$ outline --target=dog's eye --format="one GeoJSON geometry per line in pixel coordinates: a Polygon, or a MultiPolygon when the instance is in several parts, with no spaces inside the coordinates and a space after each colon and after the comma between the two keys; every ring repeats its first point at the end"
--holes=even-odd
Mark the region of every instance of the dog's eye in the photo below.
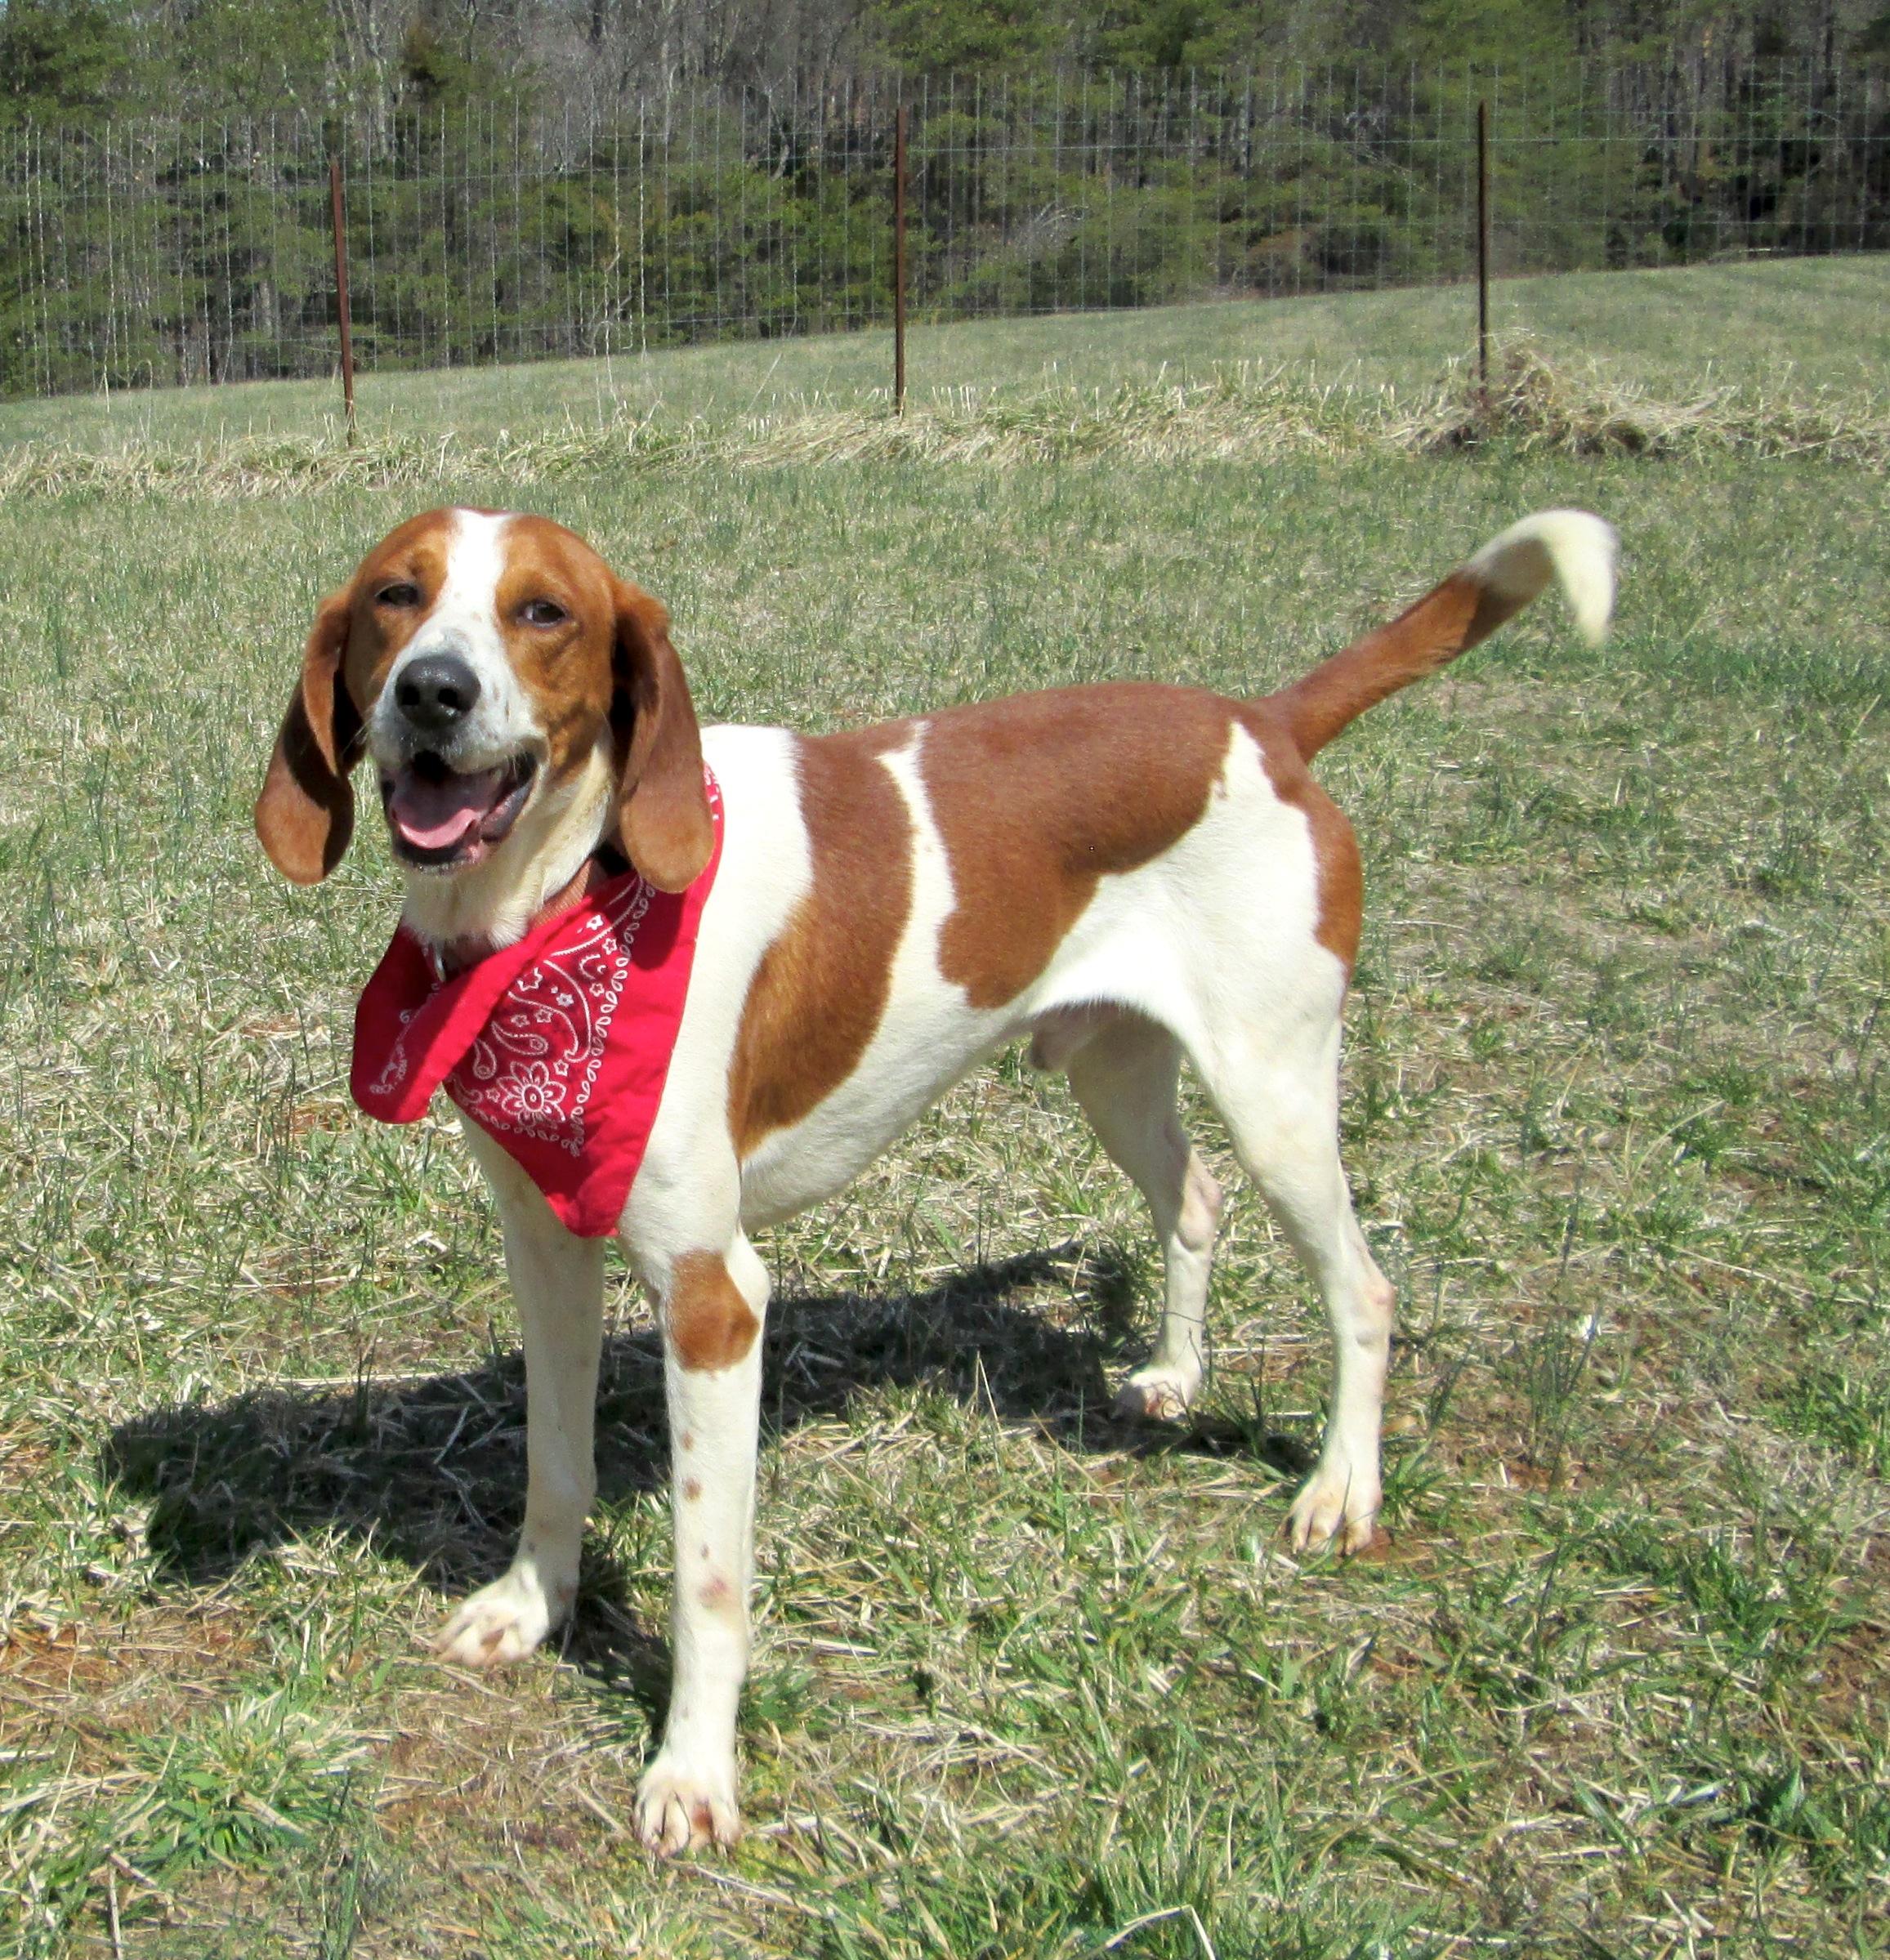
{"type": "Polygon", "coordinates": [[[550,627],[561,623],[569,616],[565,609],[554,601],[543,598],[538,598],[525,603],[521,609],[520,617],[526,623],[540,627],[550,627]]]}
{"type": "Polygon", "coordinates": [[[421,602],[421,593],[418,586],[410,582],[395,582],[382,588],[377,594],[377,603],[395,608],[413,608],[421,602]]]}

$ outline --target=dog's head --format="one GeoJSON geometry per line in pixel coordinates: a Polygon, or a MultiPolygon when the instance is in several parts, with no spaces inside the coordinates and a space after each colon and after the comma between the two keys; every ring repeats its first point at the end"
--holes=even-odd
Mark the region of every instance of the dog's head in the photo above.
{"type": "Polygon", "coordinates": [[[459,509],[431,511],[400,525],[367,554],[349,584],[320,605],[254,815],[258,837],[277,868],[297,883],[319,882],[339,862],[354,829],[353,768],[365,757],[376,768],[394,854],[409,869],[447,880],[534,846],[535,814],[554,810],[602,774],[610,783],[601,828],[652,884],[679,891],[701,872],[713,847],[697,724],[661,603],[621,579],[575,535],[543,519],[459,509]]]}

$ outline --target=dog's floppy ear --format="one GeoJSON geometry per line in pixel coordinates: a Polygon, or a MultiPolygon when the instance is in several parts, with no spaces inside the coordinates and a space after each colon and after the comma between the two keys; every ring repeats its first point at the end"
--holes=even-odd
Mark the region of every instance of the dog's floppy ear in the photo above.
{"type": "Polygon", "coordinates": [[[625,855],[649,882],[667,891],[683,891],[701,873],[713,851],[713,828],[704,785],[699,726],[679,660],[668,637],[668,614],[659,601],[620,580],[615,585],[613,721],[620,768],[617,800],[618,831],[625,855]]]}
{"type": "Polygon", "coordinates": [[[354,826],[354,796],[347,777],[359,756],[363,728],[360,717],[348,692],[342,672],[351,612],[351,587],[323,601],[306,647],[302,677],[288,705],[253,815],[257,833],[269,858],[285,877],[299,885],[316,883],[330,873],[346,849],[354,826]]]}

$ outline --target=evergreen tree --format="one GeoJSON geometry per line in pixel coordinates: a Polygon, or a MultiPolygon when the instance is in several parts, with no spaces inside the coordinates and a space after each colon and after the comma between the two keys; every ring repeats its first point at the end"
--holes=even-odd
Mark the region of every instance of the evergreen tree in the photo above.
{"type": "Polygon", "coordinates": [[[0,124],[29,119],[50,123],[85,123],[109,114],[124,97],[135,62],[126,17],[95,0],[11,0],[0,12],[0,124]]]}

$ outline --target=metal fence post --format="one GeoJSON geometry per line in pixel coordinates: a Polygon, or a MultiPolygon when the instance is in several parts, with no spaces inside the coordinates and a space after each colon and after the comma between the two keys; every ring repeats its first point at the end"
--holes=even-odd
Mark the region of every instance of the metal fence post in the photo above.
{"type": "Polygon", "coordinates": [[[341,356],[346,422],[346,440],[351,449],[357,444],[357,432],[354,372],[346,257],[345,217],[339,156],[330,152],[329,172],[341,356]]]}
{"type": "Polygon", "coordinates": [[[907,107],[902,100],[897,106],[896,118],[894,172],[894,249],[895,414],[903,416],[906,379],[906,226],[907,107]]]}
{"type": "Polygon", "coordinates": [[[1486,100],[1480,99],[1477,108],[1477,275],[1478,293],[1478,372],[1483,414],[1487,417],[1490,407],[1489,380],[1489,272],[1490,230],[1488,107],[1486,100]]]}

